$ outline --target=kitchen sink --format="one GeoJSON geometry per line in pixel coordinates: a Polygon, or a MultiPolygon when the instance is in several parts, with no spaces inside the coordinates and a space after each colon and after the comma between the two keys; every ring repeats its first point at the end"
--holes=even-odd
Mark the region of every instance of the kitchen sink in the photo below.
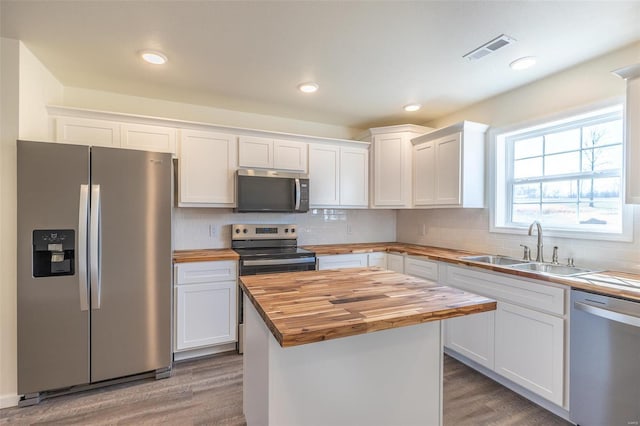
{"type": "Polygon", "coordinates": [[[468,261],[490,264],[503,266],[521,264],[525,263],[525,261],[505,256],[497,255],[479,255],[475,256],[469,256],[461,257],[460,259],[468,261]]]}
{"type": "Polygon", "coordinates": [[[571,266],[543,263],[521,263],[508,266],[512,269],[559,276],[572,276],[594,272],[593,270],[571,266]]]}

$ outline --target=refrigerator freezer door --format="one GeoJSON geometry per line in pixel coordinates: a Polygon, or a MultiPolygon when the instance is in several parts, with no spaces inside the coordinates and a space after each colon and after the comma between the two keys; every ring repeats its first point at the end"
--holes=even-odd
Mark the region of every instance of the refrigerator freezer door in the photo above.
{"type": "MultiPolygon", "coordinates": [[[[21,141],[17,143],[17,202],[18,206],[17,233],[17,251],[18,391],[19,395],[86,383],[89,381],[89,314],[83,292],[80,288],[82,268],[76,267],[73,275],[46,276],[35,278],[32,267],[34,248],[33,244],[34,230],[62,230],[75,236],[73,255],[75,263],[81,250],[86,248],[86,241],[79,241],[79,225],[86,224],[87,218],[79,218],[81,195],[81,185],[89,184],[89,148],[83,146],[21,141]]],[[[49,244],[51,267],[70,253],[62,254],[60,244],[49,244]]],[[[39,239],[46,233],[38,231],[39,239]]]]}
{"type": "Polygon", "coordinates": [[[92,294],[91,301],[100,301],[98,309],[92,309],[91,330],[91,378],[92,382],[168,367],[171,363],[171,193],[171,154],[92,147],[92,186],[99,185],[100,206],[99,219],[99,241],[97,245],[101,262],[99,270],[101,281],[100,286],[93,286],[100,294],[92,294]]]}

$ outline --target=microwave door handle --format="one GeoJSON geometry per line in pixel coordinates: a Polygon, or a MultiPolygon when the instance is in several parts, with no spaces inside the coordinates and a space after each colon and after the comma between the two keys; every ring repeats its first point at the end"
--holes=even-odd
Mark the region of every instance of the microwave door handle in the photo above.
{"type": "Polygon", "coordinates": [[[301,194],[301,189],[300,180],[299,178],[295,178],[295,206],[294,210],[296,211],[300,210],[301,194]]]}

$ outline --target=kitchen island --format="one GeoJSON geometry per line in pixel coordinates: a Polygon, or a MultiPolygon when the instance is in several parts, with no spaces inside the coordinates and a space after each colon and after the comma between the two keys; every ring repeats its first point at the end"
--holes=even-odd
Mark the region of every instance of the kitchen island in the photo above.
{"type": "Polygon", "coordinates": [[[244,294],[244,313],[245,335],[243,408],[248,425],[387,425],[391,424],[416,425],[437,425],[442,423],[442,353],[441,320],[496,309],[496,301],[421,279],[376,268],[356,268],[240,277],[244,294]]]}

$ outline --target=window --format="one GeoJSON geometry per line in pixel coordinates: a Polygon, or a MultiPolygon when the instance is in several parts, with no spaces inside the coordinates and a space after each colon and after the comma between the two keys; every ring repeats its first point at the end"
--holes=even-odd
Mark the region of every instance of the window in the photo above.
{"type": "Polygon", "coordinates": [[[566,233],[607,234],[618,240],[625,232],[625,208],[623,202],[623,105],[615,106],[511,131],[496,135],[496,172],[494,230],[526,228],[534,220],[540,221],[545,228],[566,233]]]}

